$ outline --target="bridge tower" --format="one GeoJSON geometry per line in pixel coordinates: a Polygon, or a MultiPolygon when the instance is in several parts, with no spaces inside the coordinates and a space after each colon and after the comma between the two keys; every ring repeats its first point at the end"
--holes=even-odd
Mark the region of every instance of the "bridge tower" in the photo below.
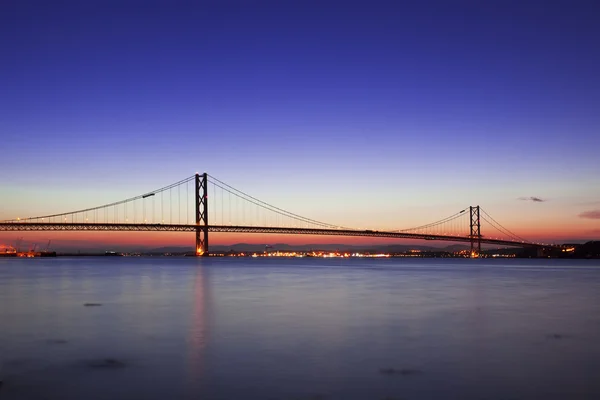
{"type": "Polygon", "coordinates": [[[480,207],[478,206],[470,206],[470,234],[471,252],[470,254],[471,258],[476,258],[480,256],[481,252],[481,240],[480,207]]]}
{"type": "Polygon", "coordinates": [[[196,256],[209,256],[208,245],[208,184],[207,173],[200,174],[196,173],[195,176],[195,194],[196,216],[196,256]]]}

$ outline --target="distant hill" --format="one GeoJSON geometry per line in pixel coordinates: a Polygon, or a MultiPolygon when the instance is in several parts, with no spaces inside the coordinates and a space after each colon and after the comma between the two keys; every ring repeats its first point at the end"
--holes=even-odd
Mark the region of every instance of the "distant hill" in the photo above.
{"type": "Polygon", "coordinates": [[[445,247],[444,248],[445,251],[452,252],[456,252],[464,250],[470,250],[470,245],[460,244],[452,244],[454,245],[449,245],[445,247]]]}
{"type": "MultiPolygon", "coordinates": [[[[413,246],[409,245],[359,245],[337,244],[315,244],[293,245],[282,243],[269,244],[268,251],[309,251],[313,250],[336,251],[362,251],[391,253],[398,252],[405,252],[409,250],[434,251],[453,251],[468,250],[469,246],[457,244],[444,247],[427,246],[417,245],[413,246]]],[[[258,244],[239,243],[231,245],[212,245],[209,250],[216,252],[227,252],[231,251],[238,252],[264,252],[267,244],[258,244]]],[[[190,246],[170,246],[150,249],[146,249],[145,252],[159,254],[169,253],[174,254],[181,254],[193,252],[194,248],[190,246]]]]}
{"type": "Polygon", "coordinates": [[[586,258],[600,258],[600,241],[590,241],[578,247],[575,253],[575,257],[586,258]]]}

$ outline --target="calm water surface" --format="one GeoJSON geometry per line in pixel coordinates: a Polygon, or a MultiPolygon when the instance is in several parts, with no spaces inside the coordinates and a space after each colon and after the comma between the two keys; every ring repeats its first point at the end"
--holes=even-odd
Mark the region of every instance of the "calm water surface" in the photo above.
{"type": "Polygon", "coordinates": [[[164,258],[80,258],[0,260],[0,399],[313,399],[600,399],[600,265],[599,261],[521,260],[381,260],[299,259],[287,260],[164,258]]]}

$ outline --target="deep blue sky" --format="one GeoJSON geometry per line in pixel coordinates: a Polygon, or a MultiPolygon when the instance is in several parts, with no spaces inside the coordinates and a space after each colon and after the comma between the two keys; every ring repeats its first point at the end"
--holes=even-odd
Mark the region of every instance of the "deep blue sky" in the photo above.
{"type": "Polygon", "coordinates": [[[214,1],[182,2],[114,1],[40,2],[5,0],[0,3],[0,109],[2,217],[12,217],[15,213],[76,208],[135,195],[204,170],[262,199],[308,216],[350,226],[404,227],[440,218],[468,205],[481,204],[509,226],[530,225],[528,218],[582,237],[598,228],[597,220],[576,217],[580,213],[600,208],[600,6],[595,1],[519,1],[409,2],[247,1],[214,1]],[[516,199],[535,195],[548,201],[537,204],[516,199]],[[30,197],[43,190],[46,202],[30,197]]]}

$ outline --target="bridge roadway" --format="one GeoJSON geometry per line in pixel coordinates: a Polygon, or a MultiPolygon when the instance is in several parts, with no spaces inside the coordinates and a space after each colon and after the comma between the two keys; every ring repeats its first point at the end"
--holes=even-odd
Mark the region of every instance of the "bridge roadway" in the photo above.
{"type": "MultiPolygon", "coordinates": [[[[278,227],[243,226],[221,225],[208,225],[209,232],[286,234],[328,235],[339,236],[379,237],[386,238],[431,240],[461,242],[471,242],[471,236],[456,236],[431,234],[408,233],[389,231],[340,229],[308,228],[278,227]]],[[[174,224],[136,224],[114,223],[67,223],[17,222],[0,222],[0,231],[159,231],[182,232],[195,232],[198,227],[204,228],[204,225],[174,224]]],[[[545,247],[539,244],[487,238],[481,236],[481,243],[505,246],[532,247],[545,247]]]]}

